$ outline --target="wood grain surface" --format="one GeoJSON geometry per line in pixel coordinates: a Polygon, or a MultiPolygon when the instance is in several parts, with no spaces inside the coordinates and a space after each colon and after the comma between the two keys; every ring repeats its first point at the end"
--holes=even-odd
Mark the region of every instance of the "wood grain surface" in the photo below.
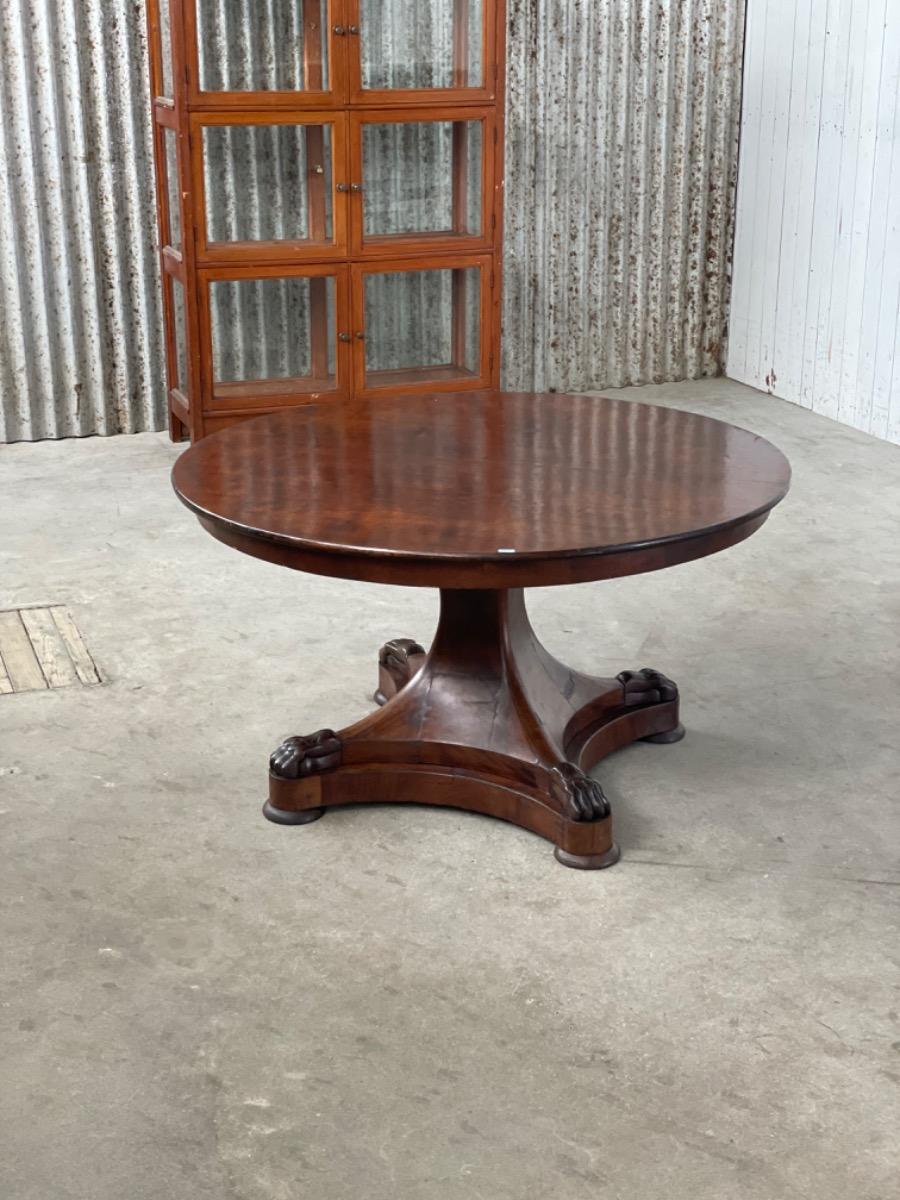
{"type": "Polygon", "coordinates": [[[179,496],[214,536],[245,552],[288,566],[334,576],[423,586],[502,588],[573,582],[651,570],[718,551],[751,534],[789,489],[790,467],[780,450],[748,431],[696,414],[604,397],[478,392],[323,405],[264,416],[214,435],[187,451],[177,462],[172,480],[179,496]]]}

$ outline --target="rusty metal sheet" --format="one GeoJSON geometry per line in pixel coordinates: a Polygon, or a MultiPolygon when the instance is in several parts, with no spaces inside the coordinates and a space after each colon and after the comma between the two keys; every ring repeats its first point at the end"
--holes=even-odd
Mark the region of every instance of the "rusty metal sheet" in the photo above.
{"type": "Polygon", "coordinates": [[[63,4],[50,0],[5,0],[0,10],[0,440],[38,439],[159,429],[165,418],[163,352],[143,5],[102,0],[63,4]]]}
{"type": "MultiPolygon", "coordinates": [[[[579,390],[717,374],[723,363],[734,203],[744,0],[510,0],[504,347],[504,382],[508,387],[579,390]]],[[[143,4],[89,0],[74,5],[8,0],[0,9],[0,307],[0,441],[162,429],[165,419],[165,392],[143,4]]],[[[235,9],[222,8],[232,29],[235,9]]],[[[213,15],[223,0],[207,0],[213,15]]],[[[403,36],[418,25],[400,23],[403,36]]]]}
{"type": "Polygon", "coordinates": [[[510,15],[504,342],[505,379],[510,386],[578,390],[715,375],[722,372],[729,289],[740,100],[744,0],[686,0],[664,5],[655,0],[512,1],[510,15]]]}

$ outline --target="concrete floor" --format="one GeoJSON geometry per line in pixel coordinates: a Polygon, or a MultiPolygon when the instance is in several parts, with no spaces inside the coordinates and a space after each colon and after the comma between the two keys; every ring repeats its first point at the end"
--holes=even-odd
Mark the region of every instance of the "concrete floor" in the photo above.
{"type": "Polygon", "coordinates": [[[337,812],[307,829],[280,829],[261,820],[267,754],[283,734],[348,722],[369,710],[376,648],[392,635],[430,636],[437,608],[432,594],[297,575],[239,556],[210,539],[170,492],[167,473],[178,452],[162,435],[15,446],[2,449],[2,606],[68,602],[109,681],[106,687],[0,697],[0,834],[4,837],[0,1105],[0,1195],[11,1200],[673,1200],[891,1200],[900,1187],[900,731],[900,450],[730,382],[629,389],[628,396],[721,416],[773,439],[795,463],[794,492],[757,536],[723,554],[648,577],[530,593],[533,621],[556,654],[587,669],[657,666],[681,682],[688,739],[675,747],[632,746],[601,767],[625,856],[613,871],[581,874],[555,865],[549,844],[513,827],[453,811],[387,808],[337,812]]]}

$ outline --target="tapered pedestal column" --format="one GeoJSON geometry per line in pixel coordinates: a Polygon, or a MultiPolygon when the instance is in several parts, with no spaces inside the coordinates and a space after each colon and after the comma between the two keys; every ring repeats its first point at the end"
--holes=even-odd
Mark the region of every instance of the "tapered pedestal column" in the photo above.
{"type": "Polygon", "coordinates": [[[439,626],[430,652],[411,640],[399,639],[384,646],[379,661],[378,711],[345,730],[287,739],[271,756],[268,818],[281,823],[309,823],[331,806],[379,802],[405,802],[456,807],[499,817],[534,831],[555,844],[558,861],[573,867],[602,868],[617,861],[610,808],[602,787],[586,773],[602,758],[635,739],[672,743],[682,737],[676,685],[654,670],[625,671],[613,679],[596,678],[576,673],[552,657],[539,642],[528,620],[522,590],[443,590],[439,626]]]}

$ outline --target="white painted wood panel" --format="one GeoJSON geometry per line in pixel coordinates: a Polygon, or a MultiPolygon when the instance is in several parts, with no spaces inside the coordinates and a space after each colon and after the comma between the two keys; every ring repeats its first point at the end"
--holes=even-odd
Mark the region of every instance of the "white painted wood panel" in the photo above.
{"type": "Polygon", "coordinates": [[[748,0],[739,176],[727,375],[900,445],[900,28],[900,4],[895,0],[748,0]]]}

